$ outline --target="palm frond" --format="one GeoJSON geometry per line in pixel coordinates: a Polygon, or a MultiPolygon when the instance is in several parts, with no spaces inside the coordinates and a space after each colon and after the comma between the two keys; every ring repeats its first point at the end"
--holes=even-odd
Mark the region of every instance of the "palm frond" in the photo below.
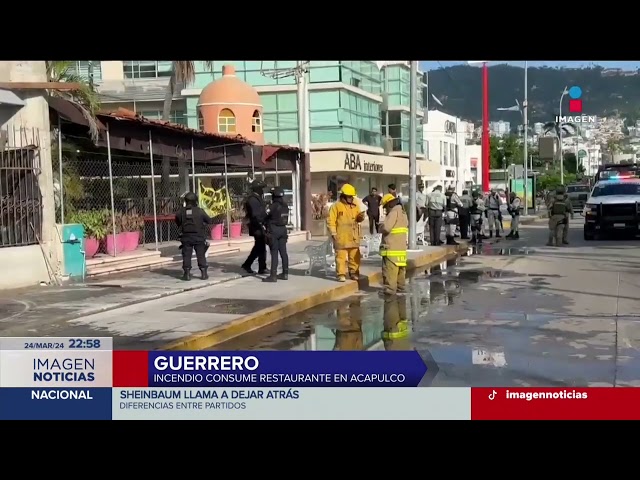
{"type": "Polygon", "coordinates": [[[87,121],[90,135],[93,141],[98,140],[99,130],[97,120],[95,116],[100,108],[100,101],[97,93],[83,76],[82,77],[75,72],[73,68],[73,62],[69,61],[53,61],[47,63],[47,73],[49,82],[67,82],[80,84],[81,88],[77,90],[65,92],[54,90],[47,91],[49,95],[63,98],[76,104],[87,121]]]}

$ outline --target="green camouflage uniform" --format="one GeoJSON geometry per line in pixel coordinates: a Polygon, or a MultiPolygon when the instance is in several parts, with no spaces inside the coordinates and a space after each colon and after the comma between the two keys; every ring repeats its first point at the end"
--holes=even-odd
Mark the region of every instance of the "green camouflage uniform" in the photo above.
{"type": "Polygon", "coordinates": [[[561,246],[563,243],[564,231],[568,229],[568,219],[572,214],[571,206],[564,193],[557,192],[555,197],[548,203],[549,223],[549,237],[547,245],[550,246],[561,246]]]}

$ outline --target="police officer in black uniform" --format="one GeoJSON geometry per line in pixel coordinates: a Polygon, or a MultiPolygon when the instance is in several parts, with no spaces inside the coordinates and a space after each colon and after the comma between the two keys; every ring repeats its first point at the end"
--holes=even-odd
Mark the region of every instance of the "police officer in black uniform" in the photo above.
{"type": "Polygon", "coordinates": [[[251,185],[251,194],[246,198],[245,203],[246,218],[248,222],[249,235],[254,236],[254,245],[248,257],[241,267],[249,274],[255,273],[252,269],[252,265],[257,258],[258,262],[258,274],[263,274],[267,273],[266,260],[266,238],[264,224],[266,217],[266,206],[263,197],[265,185],[261,180],[254,180],[251,185]]]}
{"type": "Polygon", "coordinates": [[[187,281],[191,279],[192,258],[193,251],[195,248],[198,266],[201,272],[201,278],[204,280],[208,279],[206,252],[208,248],[207,237],[207,229],[204,227],[213,223],[212,218],[208,216],[206,212],[198,206],[198,200],[195,193],[189,192],[184,197],[184,205],[178,212],[174,218],[179,230],[179,236],[181,243],[180,247],[182,255],[184,273],[182,279],[187,281]]]}
{"type": "Polygon", "coordinates": [[[287,225],[289,222],[289,208],[284,199],[284,190],[280,187],[274,187],[271,192],[273,201],[267,212],[266,222],[267,235],[268,243],[270,248],[271,266],[270,276],[265,279],[266,282],[275,282],[279,279],[284,280],[288,280],[288,272],[289,262],[287,250],[287,244],[288,234],[287,225]],[[278,261],[278,253],[282,260],[282,274],[277,275],[278,261]]]}

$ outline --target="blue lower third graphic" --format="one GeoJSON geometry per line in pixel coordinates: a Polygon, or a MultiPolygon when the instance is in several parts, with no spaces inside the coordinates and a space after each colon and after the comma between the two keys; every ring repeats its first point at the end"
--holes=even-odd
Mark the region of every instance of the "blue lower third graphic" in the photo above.
{"type": "Polygon", "coordinates": [[[0,420],[112,420],[112,388],[71,388],[55,387],[53,388],[0,388],[0,420]]]}

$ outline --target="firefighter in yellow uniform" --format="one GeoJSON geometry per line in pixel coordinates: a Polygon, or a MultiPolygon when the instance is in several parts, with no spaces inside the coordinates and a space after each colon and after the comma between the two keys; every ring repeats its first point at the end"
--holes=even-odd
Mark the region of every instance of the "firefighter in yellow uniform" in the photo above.
{"type": "Polygon", "coordinates": [[[385,210],[386,216],[384,221],[379,230],[382,235],[382,239],[380,251],[382,258],[382,269],[384,293],[389,295],[393,295],[404,292],[406,287],[407,248],[408,228],[408,218],[398,199],[391,194],[386,194],[383,198],[381,204],[385,210]]]}
{"type": "Polygon", "coordinates": [[[384,329],[382,333],[382,338],[385,350],[413,350],[410,339],[410,325],[407,318],[406,297],[400,297],[394,296],[386,299],[384,305],[384,329]]]}
{"type": "Polygon", "coordinates": [[[345,282],[347,273],[352,280],[358,280],[361,261],[360,248],[361,231],[360,224],[364,219],[365,215],[356,199],[356,190],[351,184],[344,184],[340,191],[339,199],[330,207],[327,226],[331,234],[336,255],[336,272],[338,281],[345,282]]]}
{"type": "Polygon", "coordinates": [[[338,325],[334,332],[335,336],[335,342],[333,350],[342,351],[357,351],[364,350],[364,337],[362,329],[362,314],[359,300],[350,303],[348,306],[341,307],[337,309],[337,315],[338,325]]]}

